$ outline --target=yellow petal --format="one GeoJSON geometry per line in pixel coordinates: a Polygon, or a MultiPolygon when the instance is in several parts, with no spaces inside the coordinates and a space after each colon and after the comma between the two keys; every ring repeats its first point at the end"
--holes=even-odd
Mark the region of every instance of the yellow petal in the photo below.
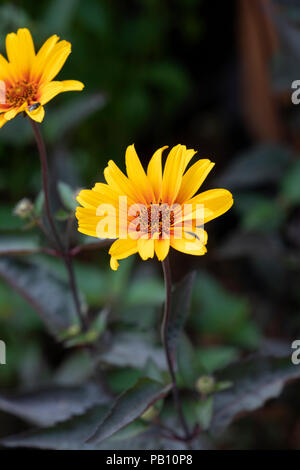
{"type": "Polygon", "coordinates": [[[183,170],[184,172],[188,164],[193,157],[197,152],[193,149],[185,149],[184,154],[184,161],[183,170]]]}
{"type": "Polygon", "coordinates": [[[83,227],[78,227],[78,230],[79,232],[89,236],[95,237],[95,238],[97,237],[96,228],[96,227],[89,228],[83,227]]]}
{"type": "Polygon", "coordinates": [[[61,82],[63,86],[63,90],[64,92],[69,91],[80,91],[84,88],[84,84],[81,82],[77,80],[63,80],[61,82]]]}
{"type": "Polygon", "coordinates": [[[9,109],[6,113],[5,111],[4,117],[7,121],[13,119],[19,112],[19,107],[15,107],[17,108],[13,108],[9,109]]]}
{"type": "Polygon", "coordinates": [[[119,264],[116,258],[111,257],[110,262],[110,266],[112,270],[116,271],[118,269],[119,265],[119,264]]]}
{"type": "Polygon", "coordinates": [[[185,203],[185,210],[183,218],[185,220],[193,218],[201,214],[204,209],[204,224],[219,216],[223,214],[230,209],[233,203],[233,199],[232,195],[228,190],[222,189],[212,189],[199,194],[185,203]]]}
{"type": "Polygon", "coordinates": [[[129,239],[118,239],[112,244],[110,248],[109,253],[113,259],[112,261],[111,259],[111,268],[115,270],[118,268],[118,260],[126,258],[131,255],[136,253],[138,251],[137,246],[137,242],[133,240],[129,239]]]}
{"type": "Polygon", "coordinates": [[[182,179],[182,175],[184,166],[184,160],[183,153],[185,146],[177,145],[171,149],[167,158],[165,166],[163,175],[162,188],[162,201],[169,204],[171,207],[179,191],[182,179]]]}
{"type": "Polygon", "coordinates": [[[48,82],[44,84],[40,87],[39,94],[39,99],[40,103],[44,105],[60,93],[68,91],[81,91],[84,87],[83,83],[75,80],[66,80],[64,81],[54,81],[48,82]]]}
{"type": "Polygon", "coordinates": [[[104,171],[104,176],[107,183],[110,187],[120,195],[125,195],[130,199],[130,204],[135,201],[136,202],[140,202],[142,203],[146,201],[140,201],[140,197],[139,193],[135,190],[135,186],[124,174],[112,160],[110,160],[107,166],[104,171]]]}
{"type": "Polygon", "coordinates": [[[97,216],[96,215],[97,210],[94,208],[89,208],[78,206],[76,209],[76,216],[78,220],[81,217],[97,216]]]}
{"type": "Polygon", "coordinates": [[[39,79],[40,78],[45,67],[47,61],[56,44],[59,39],[58,35],[54,35],[49,38],[45,42],[38,52],[35,58],[32,69],[31,74],[31,78],[35,79],[39,79]]]}
{"type": "Polygon", "coordinates": [[[125,157],[127,174],[129,179],[134,183],[136,190],[139,194],[141,199],[150,204],[154,199],[154,195],[151,184],[150,184],[147,176],[137,154],[134,145],[127,146],[125,157]]]}
{"type": "Polygon", "coordinates": [[[1,84],[1,91],[6,88],[5,80],[7,80],[12,81],[12,80],[14,76],[12,72],[11,67],[7,60],[0,54],[0,80],[2,80],[5,82],[1,84]]]}
{"type": "Polygon", "coordinates": [[[106,203],[111,204],[115,207],[118,213],[123,211],[127,218],[128,202],[128,200],[125,200],[121,201],[120,199],[120,195],[115,191],[108,185],[104,183],[96,183],[94,187],[93,186],[92,191],[96,192],[99,197],[99,201],[103,202],[101,203],[106,203]]]}
{"type": "Polygon", "coordinates": [[[68,42],[63,40],[54,46],[48,57],[43,70],[41,78],[41,81],[50,81],[56,76],[63,66],[67,58],[71,52],[71,44],[68,42]]]}
{"type": "Polygon", "coordinates": [[[21,72],[19,65],[19,58],[18,39],[16,33],[11,33],[6,36],[6,51],[8,59],[8,61],[12,64],[14,68],[14,73],[15,71],[18,75],[22,73],[21,72]]]}
{"type": "Polygon", "coordinates": [[[6,122],[6,119],[5,119],[3,114],[1,114],[0,117],[0,128],[2,128],[5,123],[6,125],[7,120],[6,122]]]}
{"type": "Polygon", "coordinates": [[[42,105],[36,109],[32,111],[29,111],[27,107],[26,111],[27,115],[32,119],[37,122],[39,122],[39,123],[43,121],[45,113],[44,108],[42,105]]]}
{"type": "Polygon", "coordinates": [[[85,207],[94,209],[96,214],[97,207],[105,202],[109,203],[114,204],[115,200],[111,195],[112,191],[110,189],[107,185],[103,185],[107,187],[106,188],[102,188],[102,194],[98,191],[88,190],[81,190],[79,194],[76,199],[81,205],[85,207]]]}
{"type": "Polygon", "coordinates": [[[51,81],[53,82],[48,82],[42,85],[39,90],[38,94],[38,98],[39,102],[43,105],[50,101],[55,96],[63,91],[63,89],[62,85],[60,81],[51,81]]]}
{"type": "Polygon", "coordinates": [[[110,255],[118,259],[123,259],[137,252],[137,242],[136,240],[128,239],[117,239],[111,246],[109,252],[110,255]]]}
{"type": "Polygon", "coordinates": [[[6,38],[6,48],[7,54],[9,61],[17,74],[22,77],[29,78],[29,72],[32,65],[35,57],[35,53],[34,46],[32,38],[30,31],[26,28],[22,28],[18,30],[17,34],[13,33],[8,34],[6,38]]]}
{"type": "Polygon", "coordinates": [[[32,65],[35,58],[35,50],[33,40],[30,31],[26,28],[22,28],[18,30],[17,34],[19,42],[19,55],[21,55],[22,65],[26,71],[28,73],[32,65]]]}
{"type": "Polygon", "coordinates": [[[207,159],[201,159],[191,166],[185,174],[184,174],[179,192],[177,196],[176,201],[180,204],[189,199],[197,192],[210,171],[213,167],[215,165],[207,159]]]}
{"type": "Polygon", "coordinates": [[[205,245],[207,242],[207,233],[202,229],[197,229],[192,233],[185,233],[183,238],[177,239],[171,238],[170,244],[176,250],[187,254],[199,256],[204,255],[207,251],[205,245]]]}
{"type": "Polygon", "coordinates": [[[154,240],[152,239],[144,239],[140,238],[137,242],[138,250],[140,255],[143,260],[147,260],[149,258],[153,258],[154,256],[154,240]]]}
{"type": "Polygon", "coordinates": [[[155,250],[157,257],[159,261],[163,261],[166,257],[168,254],[170,246],[170,239],[160,239],[158,240],[154,240],[155,244],[155,250]]]}
{"type": "Polygon", "coordinates": [[[168,146],[164,146],[156,151],[153,155],[148,165],[147,172],[148,180],[152,186],[156,203],[158,203],[160,199],[161,195],[162,187],[162,153],[164,149],[168,148],[168,146]]]}
{"type": "Polygon", "coordinates": [[[78,226],[78,230],[83,233],[90,235],[97,238],[104,239],[115,239],[117,238],[117,234],[115,229],[110,230],[110,228],[106,220],[104,224],[100,225],[98,225],[102,222],[98,219],[97,223],[80,223],[78,226]]]}

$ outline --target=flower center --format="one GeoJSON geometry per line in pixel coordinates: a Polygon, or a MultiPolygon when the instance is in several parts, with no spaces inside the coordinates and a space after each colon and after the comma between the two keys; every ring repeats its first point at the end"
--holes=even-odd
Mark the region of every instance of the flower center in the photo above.
{"type": "Polygon", "coordinates": [[[163,204],[152,204],[148,207],[143,207],[140,211],[138,215],[139,219],[139,223],[137,226],[137,231],[144,233],[148,233],[149,237],[156,235],[162,238],[163,234],[170,237],[170,229],[174,224],[175,217],[174,215],[174,211],[170,208],[168,204],[163,204]]]}
{"type": "Polygon", "coordinates": [[[25,101],[30,105],[35,101],[37,101],[36,98],[38,87],[35,83],[30,83],[26,80],[22,80],[17,82],[6,90],[6,100],[9,105],[17,107],[22,105],[25,101]]]}

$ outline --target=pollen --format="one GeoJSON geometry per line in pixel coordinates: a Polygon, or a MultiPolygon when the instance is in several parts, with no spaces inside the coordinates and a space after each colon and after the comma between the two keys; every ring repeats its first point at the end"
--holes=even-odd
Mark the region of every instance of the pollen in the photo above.
{"type": "Polygon", "coordinates": [[[37,94],[38,88],[37,84],[29,82],[25,80],[22,80],[17,82],[12,86],[7,89],[6,94],[6,100],[9,105],[17,107],[22,105],[23,103],[27,102],[28,105],[30,105],[37,100],[36,96],[37,94]]]}
{"type": "Polygon", "coordinates": [[[170,237],[170,232],[171,228],[174,224],[175,217],[174,216],[174,211],[170,208],[168,204],[158,203],[160,204],[151,204],[150,206],[142,208],[140,212],[137,214],[139,222],[137,226],[137,230],[144,234],[148,234],[148,238],[157,238],[170,237]]]}

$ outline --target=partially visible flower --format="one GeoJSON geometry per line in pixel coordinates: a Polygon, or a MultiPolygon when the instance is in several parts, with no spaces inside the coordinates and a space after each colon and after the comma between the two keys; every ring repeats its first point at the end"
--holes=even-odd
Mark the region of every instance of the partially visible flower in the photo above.
{"type": "Polygon", "coordinates": [[[109,251],[111,258],[111,269],[116,270],[119,265],[118,261],[138,252],[143,260],[153,257],[155,252],[160,261],[164,260],[168,254],[170,246],[179,251],[194,255],[202,255],[206,254],[207,232],[202,228],[204,224],[226,212],[233,204],[232,194],[224,189],[212,189],[194,196],[215,164],[207,159],[200,159],[187,170],[188,164],[196,152],[179,144],[170,150],[162,172],[162,152],[166,147],[159,148],[153,155],[145,172],[136,153],[134,145],[130,145],[125,153],[127,176],[110,160],[103,173],[107,183],[97,183],[92,190],[82,190],[76,199],[84,207],[78,207],[76,213],[79,223],[79,231],[90,236],[102,238],[118,238],[112,245],[109,251]]]}
{"type": "Polygon", "coordinates": [[[33,203],[27,198],[24,198],[18,202],[13,211],[14,214],[22,219],[30,218],[33,215],[34,207],[33,203]]]}
{"type": "Polygon", "coordinates": [[[61,92],[78,90],[82,90],[84,86],[81,82],[74,80],[55,81],[53,80],[63,66],[67,58],[71,51],[71,44],[65,40],[59,41],[58,35],[53,35],[47,40],[36,54],[31,34],[28,29],[22,28],[15,33],[11,33],[6,36],[6,43],[7,61],[0,53],[0,127],[13,118],[20,112],[26,112],[29,117],[38,122],[42,121],[44,117],[44,105],[61,92]]]}

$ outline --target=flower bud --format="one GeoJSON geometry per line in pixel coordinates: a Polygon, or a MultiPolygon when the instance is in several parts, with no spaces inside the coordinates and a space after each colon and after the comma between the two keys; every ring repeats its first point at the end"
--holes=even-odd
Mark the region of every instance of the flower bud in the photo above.
{"type": "Polygon", "coordinates": [[[22,219],[30,218],[33,213],[34,207],[32,202],[27,198],[24,198],[18,202],[13,211],[14,214],[22,219]]]}
{"type": "Polygon", "coordinates": [[[214,392],[215,388],[215,379],[211,376],[203,376],[199,378],[196,383],[196,390],[200,393],[206,395],[211,393],[214,392]]]}
{"type": "Polygon", "coordinates": [[[153,406],[152,406],[144,412],[142,416],[141,414],[141,419],[142,419],[147,422],[151,421],[155,418],[156,418],[158,414],[158,410],[153,406]]]}

